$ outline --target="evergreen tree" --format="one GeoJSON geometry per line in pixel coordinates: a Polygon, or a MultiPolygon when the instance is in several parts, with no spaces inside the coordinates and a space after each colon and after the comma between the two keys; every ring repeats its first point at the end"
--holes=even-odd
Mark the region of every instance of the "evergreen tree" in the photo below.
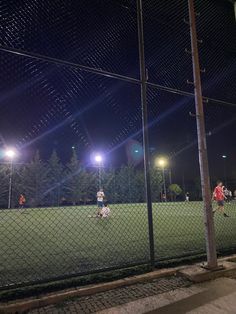
{"type": "Polygon", "coordinates": [[[128,166],[123,165],[118,172],[116,178],[116,189],[118,197],[118,202],[127,203],[131,203],[140,202],[142,198],[142,177],[139,173],[139,171],[135,170],[134,166],[132,165],[126,165],[128,166]]]}
{"type": "Polygon", "coordinates": [[[152,200],[153,202],[157,202],[159,200],[162,187],[163,182],[163,178],[161,173],[160,170],[154,167],[153,166],[150,170],[150,179],[152,195],[152,200]]]}
{"type": "Polygon", "coordinates": [[[12,202],[12,207],[18,207],[18,202],[20,194],[22,194],[26,195],[27,191],[27,189],[25,180],[25,176],[26,172],[25,169],[25,165],[19,164],[17,165],[13,165],[12,187],[12,197],[11,204],[12,202]]]}
{"type": "Polygon", "coordinates": [[[8,165],[3,164],[1,165],[0,166],[0,206],[3,207],[7,207],[8,199],[9,180],[9,169],[8,165]]]}
{"type": "Polygon", "coordinates": [[[181,187],[177,184],[172,184],[169,186],[169,190],[172,195],[173,195],[174,199],[175,201],[176,199],[176,197],[180,195],[182,192],[182,191],[181,187]]]}
{"type": "Polygon", "coordinates": [[[145,181],[144,172],[143,170],[138,170],[136,173],[135,179],[136,181],[137,197],[137,198],[136,202],[140,202],[142,203],[146,201],[145,185],[145,181]]]}
{"type": "Polygon", "coordinates": [[[94,196],[96,192],[95,183],[95,179],[93,175],[90,174],[92,173],[87,173],[86,171],[81,165],[79,161],[75,152],[74,151],[72,157],[67,167],[67,178],[65,184],[65,188],[67,192],[67,197],[69,201],[73,203],[73,205],[79,204],[81,202],[86,203],[91,200],[94,196]]]}
{"type": "Polygon", "coordinates": [[[84,169],[81,169],[80,174],[80,183],[82,187],[82,200],[84,205],[89,202],[90,203],[94,201],[95,201],[96,197],[97,187],[97,178],[95,174],[90,172],[88,172],[84,169]]]}
{"type": "Polygon", "coordinates": [[[109,204],[110,203],[117,203],[119,199],[119,196],[117,192],[116,181],[116,172],[114,169],[110,168],[111,169],[106,169],[103,173],[103,186],[106,198],[109,204]]]}
{"type": "Polygon", "coordinates": [[[27,204],[30,206],[37,206],[44,205],[45,197],[47,193],[48,185],[48,170],[44,163],[40,160],[39,152],[37,151],[33,159],[29,164],[24,167],[22,175],[23,179],[27,204]]]}
{"type": "Polygon", "coordinates": [[[47,171],[48,176],[47,181],[49,188],[47,192],[46,193],[48,200],[49,198],[50,205],[55,206],[55,205],[59,206],[61,198],[63,195],[63,183],[64,171],[63,167],[55,150],[54,150],[47,164],[48,172],[47,171]]]}

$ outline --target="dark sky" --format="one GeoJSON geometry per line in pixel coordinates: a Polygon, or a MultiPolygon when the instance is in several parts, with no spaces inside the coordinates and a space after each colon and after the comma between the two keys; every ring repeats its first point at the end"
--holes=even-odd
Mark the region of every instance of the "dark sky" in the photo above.
{"type": "MultiPolygon", "coordinates": [[[[110,152],[107,158],[110,164],[118,165],[126,161],[125,148],[129,138],[142,142],[140,92],[138,85],[101,76],[76,69],[0,51],[0,129],[2,144],[18,146],[22,160],[29,160],[38,148],[43,158],[47,159],[54,148],[65,163],[71,155],[71,146],[75,146],[80,159],[87,163],[92,150],[110,152]]],[[[50,1],[14,0],[1,0],[0,5],[0,44],[5,47],[9,47],[43,55],[137,78],[139,74],[137,31],[135,1],[121,0],[95,0],[91,1],[65,0],[50,1]]],[[[236,147],[234,137],[236,129],[236,24],[234,18],[233,6],[226,0],[197,0],[196,5],[197,11],[201,13],[197,19],[198,35],[204,41],[199,47],[201,66],[207,70],[202,75],[203,94],[208,97],[225,101],[224,104],[209,100],[205,105],[210,167],[213,176],[223,176],[221,154],[227,154],[227,170],[230,177],[235,170],[236,147]]],[[[148,70],[149,82],[184,91],[193,92],[193,86],[186,83],[187,79],[192,80],[191,56],[185,53],[185,48],[190,49],[190,39],[188,25],[182,22],[187,16],[187,1],[143,0],[146,66],[148,70]]],[[[193,98],[149,87],[148,92],[148,105],[150,129],[150,142],[154,154],[165,154],[170,156],[174,175],[179,179],[183,173],[190,178],[194,178],[198,173],[195,119],[188,112],[194,113],[194,105],[193,98]]]]}

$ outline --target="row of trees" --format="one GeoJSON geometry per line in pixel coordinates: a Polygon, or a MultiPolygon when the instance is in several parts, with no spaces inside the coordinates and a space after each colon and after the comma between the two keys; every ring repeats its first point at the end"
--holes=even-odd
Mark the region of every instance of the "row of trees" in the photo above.
{"type": "MultiPolygon", "coordinates": [[[[12,194],[12,205],[17,207],[19,195],[24,194],[27,202],[27,206],[33,207],[38,206],[56,206],[70,204],[87,204],[96,202],[96,193],[98,189],[98,168],[86,168],[82,166],[75,153],[73,155],[70,161],[66,166],[62,164],[55,150],[47,162],[42,162],[38,151],[30,163],[22,165],[18,164],[14,164],[12,194]]],[[[105,191],[108,201],[112,203],[136,203],[145,201],[145,190],[144,173],[142,169],[138,169],[131,165],[123,165],[120,169],[106,168],[102,169],[102,185],[105,191]]],[[[0,203],[1,207],[6,207],[7,203],[9,183],[9,165],[5,164],[0,164],[0,203]]],[[[160,196],[162,185],[162,176],[159,170],[152,168],[151,173],[152,197],[154,202],[160,200],[160,196]]],[[[172,191],[173,195],[179,195],[181,191],[178,186],[174,186],[172,191]]]]}

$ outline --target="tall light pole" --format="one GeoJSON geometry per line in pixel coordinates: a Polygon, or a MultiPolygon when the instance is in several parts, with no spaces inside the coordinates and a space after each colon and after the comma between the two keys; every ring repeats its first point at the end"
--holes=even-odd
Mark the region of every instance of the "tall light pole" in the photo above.
{"type": "Polygon", "coordinates": [[[94,158],[95,161],[98,166],[98,181],[99,189],[103,188],[102,187],[102,168],[103,158],[100,154],[96,154],[94,158]]]}
{"type": "Polygon", "coordinates": [[[222,155],[223,163],[224,178],[224,183],[227,188],[227,183],[226,168],[226,162],[227,156],[226,155],[222,155]]]}
{"type": "Polygon", "coordinates": [[[5,151],[5,155],[9,161],[10,162],[10,166],[9,181],[8,199],[8,209],[12,208],[11,207],[12,190],[12,184],[13,168],[13,161],[16,156],[16,152],[12,149],[9,149],[5,151]]]}
{"type": "Polygon", "coordinates": [[[207,262],[207,267],[212,270],[218,267],[216,250],[215,233],[215,229],[212,210],[211,193],[210,185],[210,181],[207,150],[206,139],[205,125],[203,103],[202,94],[200,65],[198,47],[198,42],[196,26],[196,17],[194,5],[194,0],[188,0],[189,14],[189,21],[191,41],[191,50],[194,82],[195,104],[196,115],[197,133],[198,141],[199,161],[201,181],[202,193],[203,200],[204,206],[204,216],[205,234],[206,240],[207,262]]]}
{"type": "MultiPolygon", "coordinates": [[[[173,185],[172,184],[172,171],[170,167],[169,169],[169,186],[173,185]]],[[[173,196],[171,192],[170,197],[172,202],[173,200],[173,196]]]]}
{"type": "Polygon", "coordinates": [[[168,163],[167,159],[163,157],[164,158],[157,158],[155,162],[156,162],[156,165],[160,167],[162,169],[163,181],[163,185],[165,197],[165,201],[167,201],[167,191],[166,187],[165,172],[165,167],[166,167],[168,163]]]}

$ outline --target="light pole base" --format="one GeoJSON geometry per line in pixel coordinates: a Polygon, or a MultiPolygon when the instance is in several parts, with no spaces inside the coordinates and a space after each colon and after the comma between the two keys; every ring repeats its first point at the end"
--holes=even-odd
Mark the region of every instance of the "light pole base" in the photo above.
{"type": "Polygon", "coordinates": [[[184,269],[179,272],[182,275],[186,277],[193,282],[197,283],[212,280],[221,277],[228,277],[236,273],[236,263],[227,261],[225,261],[219,265],[215,268],[211,268],[209,269],[207,265],[200,264],[191,266],[184,269]]]}
{"type": "Polygon", "coordinates": [[[207,263],[203,263],[201,266],[201,268],[205,269],[209,271],[216,271],[223,270],[225,267],[221,264],[214,267],[209,266],[207,263]]]}

